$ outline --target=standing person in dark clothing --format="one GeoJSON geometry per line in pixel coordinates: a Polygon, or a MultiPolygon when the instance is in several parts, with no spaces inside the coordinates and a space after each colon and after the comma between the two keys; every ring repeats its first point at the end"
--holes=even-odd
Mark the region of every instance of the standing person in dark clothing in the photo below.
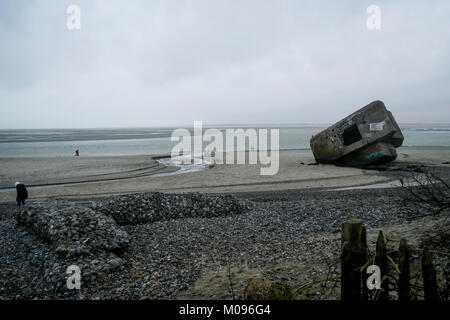
{"type": "Polygon", "coordinates": [[[19,207],[25,204],[25,200],[28,199],[28,193],[26,188],[25,185],[19,182],[15,182],[15,187],[17,191],[17,195],[16,200],[19,207]]]}

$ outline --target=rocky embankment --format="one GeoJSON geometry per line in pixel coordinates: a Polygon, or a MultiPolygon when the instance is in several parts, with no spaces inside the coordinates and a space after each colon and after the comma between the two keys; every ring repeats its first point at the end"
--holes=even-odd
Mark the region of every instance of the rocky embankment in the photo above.
{"type": "Polygon", "coordinates": [[[45,245],[47,258],[40,257],[44,274],[40,282],[44,282],[49,290],[54,289],[54,296],[62,295],[67,296],[66,283],[68,275],[66,271],[69,266],[76,265],[81,269],[84,283],[96,280],[116,271],[126,269],[127,263],[121,257],[129,246],[130,238],[128,234],[121,226],[140,224],[186,217],[214,217],[247,212],[251,206],[251,202],[237,199],[230,195],[210,196],[199,194],[164,194],[156,192],[150,193],[113,197],[106,200],[86,203],[63,201],[50,201],[28,205],[23,209],[17,210],[14,215],[18,226],[31,233],[45,245]]]}
{"type": "Polygon", "coordinates": [[[114,197],[105,203],[99,202],[94,203],[90,206],[97,212],[103,213],[107,216],[112,216],[119,225],[127,225],[151,223],[156,221],[183,218],[207,218],[239,214],[248,210],[251,206],[249,202],[238,200],[232,195],[221,195],[219,196],[196,193],[180,194],[167,194],[156,192],[152,193],[148,193],[114,197]]]}

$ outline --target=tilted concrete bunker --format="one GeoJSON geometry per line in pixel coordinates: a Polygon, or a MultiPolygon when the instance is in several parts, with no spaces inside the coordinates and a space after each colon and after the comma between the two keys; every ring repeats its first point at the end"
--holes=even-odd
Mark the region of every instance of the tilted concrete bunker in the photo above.
{"type": "Polygon", "coordinates": [[[318,163],[341,164],[358,167],[370,165],[381,164],[395,160],[397,156],[396,148],[402,145],[404,138],[399,127],[394,118],[391,112],[387,110],[383,102],[379,101],[373,102],[312,137],[310,141],[311,148],[315,158],[318,163]]]}

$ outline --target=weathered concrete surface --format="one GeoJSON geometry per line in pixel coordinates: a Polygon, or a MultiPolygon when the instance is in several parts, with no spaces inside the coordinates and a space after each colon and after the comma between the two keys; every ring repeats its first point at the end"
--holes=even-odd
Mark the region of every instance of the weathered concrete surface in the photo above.
{"type": "Polygon", "coordinates": [[[343,158],[346,165],[351,166],[364,166],[369,165],[380,164],[395,160],[397,157],[397,153],[395,149],[392,144],[388,143],[381,142],[377,142],[355,151],[348,156],[343,158]]]}
{"type": "Polygon", "coordinates": [[[397,156],[395,148],[402,145],[404,138],[400,129],[391,112],[387,110],[383,102],[379,101],[375,101],[366,106],[312,137],[310,141],[311,148],[315,158],[318,163],[339,163],[351,166],[364,166],[372,164],[379,164],[395,160],[397,156]]]}

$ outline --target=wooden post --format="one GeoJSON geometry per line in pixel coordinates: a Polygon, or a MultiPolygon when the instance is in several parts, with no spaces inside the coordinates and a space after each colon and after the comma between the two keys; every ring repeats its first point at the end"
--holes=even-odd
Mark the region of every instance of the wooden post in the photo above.
{"type": "Polygon", "coordinates": [[[360,270],[367,262],[367,253],[366,230],[361,220],[351,219],[343,223],[342,228],[342,235],[341,278],[341,300],[363,300],[367,299],[368,290],[366,284],[363,280],[367,278],[366,269],[360,270]]]}
{"type": "Polygon", "coordinates": [[[432,261],[431,256],[426,246],[423,251],[422,264],[422,269],[424,285],[424,292],[425,300],[435,301],[439,300],[437,286],[436,273],[432,261]]]}
{"type": "Polygon", "coordinates": [[[364,266],[364,267],[361,272],[362,280],[362,300],[366,301],[368,300],[369,290],[367,286],[367,280],[369,276],[367,273],[367,268],[369,264],[367,240],[366,237],[366,229],[364,226],[362,230],[361,241],[361,246],[360,257],[361,261],[360,262],[360,266],[364,266]]]}
{"type": "Polygon", "coordinates": [[[388,267],[388,263],[386,249],[386,243],[382,231],[380,231],[378,237],[376,245],[376,251],[375,264],[380,268],[382,284],[381,285],[381,291],[379,296],[379,300],[385,301],[389,299],[389,288],[388,267]],[[385,279],[382,278],[385,277],[385,279]]]}
{"type": "Polygon", "coordinates": [[[341,300],[350,300],[355,299],[354,297],[355,295],[353,287],[354,287],[353,283],[352,274],[352,268],[351,257],[348,243],[342,243],[341,264],[341,300]]]}
{"type": "Polygon", "coordinates": [[[404,301],[410,301],[410,274],[409,255],[407,243],[406,239],[401,239],[399,247],[399,269],[400,271],[398,288],[399,300],[404,301]]]}

